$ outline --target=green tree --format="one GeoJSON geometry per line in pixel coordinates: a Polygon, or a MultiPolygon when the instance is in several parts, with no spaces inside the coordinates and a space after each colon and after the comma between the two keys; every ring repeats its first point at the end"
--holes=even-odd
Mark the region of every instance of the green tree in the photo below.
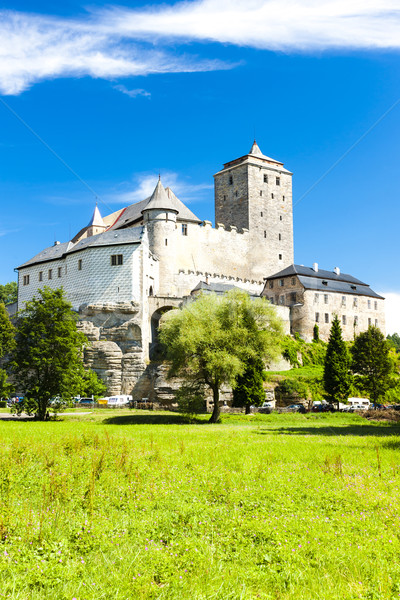
{"type": "Polygon", "coordinates": [[[347,400],[351,390],[352,382],[352,377],[350,369],[350,356],[346,345],[342,338],[342,333],[339,318],[335,316],[332,323],[329,340],[325,357],[323,378],[324,382],[325,391],[330,402],[336,402],[338,407],[340,401],[347,400]]]}
{"type": "Polygon", "coordinates": [[[160,326],[160,341],[165,346],[166,357],[170,362],[168,377],[179,376],[196,386],[206,385],[212,391],[214,404],[210,422],[218,422],[220,414],[219,397],[221,385],[235,386],[237,377],[243,373],[249,360],[261,357],[269,361],[278,356],[282,334],[282,324],[274,309],[268,302],[261,298],[252,300],[246,292],[234,290],[221,297],[211,294],[204,294],[181,310],[168,313],[168,317],[160,326]]]}
{"type": "Polygon", "coordinates": [[[320,340],[319,333],[319,327],[317,323],[315,323],[313,330],[313,341],[318,342],[320,340]]]}
{"type": "Polygon", "coordinates": [[[39,291],[39,296],[26,303],[26,307],[19,315],[16,331],[16,345],[11,366],[18,387],[28,399],[36,401],[38,419],[45,420],[50,401],[53,397],[60,396],[67,400],[76,395],[81,384],[83,347],[87,341],[84,335],[77,331],[76,324],[77,317],[65,297],[62,289],[52,290],[46,286],[39,291]]]}
{"type": "Polygon", "coordinates": [[[10,282],[0,286],[0,301],[6,305],[13,303],[17,301],[18,291],[18,287],[16,282],[10,282]]]}
{"type": "Polygon", "coordinates": [[[79,384],[79,392],[80,396],[85,397],[89,397],[93,396],[95,400],[96,399],[104,395],[107,391],[107,387],[102,380],[98,377],[97,373],[89,369],[85,370],[82,364],[81,376],[81,380],[79,384]]]}
{"type": "Polygon", "coordinates": [[[244,372],[237,377],[235,386],[233,390],[233,406],[245,406],[246,415],[250,413],[250,408],[252,405],[260,407],[265,400],[265,392],[263,384],[265,371],[264,370],[264,364],[262,360],[258,355],[249,359],[246,363],[244,372]]]}
{"type": "Polygon", "coordinates": [[[400,337],[398,333],[395,333],[391,335],[389,334],[387,337],[387,339],[393,348],[395,348],[396,352],[399,353],[400,353],[400,337]]]}
{"type": "Polygon", "coordinates": [[[394,363],[390,356],[390,344],[385,339],[381,331],[376,327],[370,326],[367,331],[361,333],[357,336],[351,349],[352,357],[352,369],[355,376],[356,384],[368,393],[371,400],[376,403],[380,398],[384,396],[393,383],[392,376],[394,369],[394,363]]]}
{"type": "MultiPolygon", "coordinates": [[[[7,312],[4,303],[0,302],[0,364],[4,364],[4,357],[11,352],[15,345],[15,329],[10,320],[7,312]]],[[[6,398],[12,393],[13,387],[8,381],[6,371],[0,367],[0,398],[6,398]]]]}

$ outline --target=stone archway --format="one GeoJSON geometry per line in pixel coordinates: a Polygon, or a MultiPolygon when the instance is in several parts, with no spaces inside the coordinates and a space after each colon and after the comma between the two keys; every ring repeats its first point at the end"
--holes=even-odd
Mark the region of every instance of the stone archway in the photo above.
{"type": "Polygon", "coordinates": [[[150,339],[149,350],[149,356],[151,360],[156,360],[162,358],[162,349],[159,343],[158,336],[158,332],[160,323],[165,315],[169,312],[173,310],[177,310],[179,308],[177,306],[169,305],[165,305],[158,308],[153,313],[150,320],[151,335],[150,339]]]}

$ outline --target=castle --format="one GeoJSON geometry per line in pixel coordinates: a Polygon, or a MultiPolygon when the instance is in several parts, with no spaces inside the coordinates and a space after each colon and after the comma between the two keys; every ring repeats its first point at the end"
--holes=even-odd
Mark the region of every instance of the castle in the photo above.
{"type": "MultiPolygon", "coordinates": [[[[96,205],[92,220],[70,242],[56,243],[19,267],[18,305],[20,309],[44,285],[54,288],[63,287],[70,302],[80,317],[79,326],[93,344],[87,352],[87,361],[107,382],[110,393],[130,392],[144,371],[156,339],[158,323],[164,312],[180,306],[184,300],[201,287],[222,291],[234,286],[256,295],[262,294],[276,305],[284,321],[287,333],[297,331],[306,339],[311,339],[315,320],[322,325],[322,338],[329,333],[327,311],[319,313],[305,291],[304,275],[294,263],[292,191],[292,173],[283,167],[283,163],[264,155],[255,141],[249,153],[223,165],[223,169],[215,174],[215,229],[210,221],[202,221],[179,200],[170,188],[165,189],[159,179],[152,196],[102,218],[96,205]],[[279,294],[271,293],[275,279],[279,294]],[[285,284],[291,295],[282,294],[285,284]]],[[[359,300],[349,318],[352,327],[345,328],[345,338],[354,334],[354,311],[364,307],[364,298],[375,299],[368,323],[377,324],[384,329],[383,299],[360,281],[333,272],[333,281],[324,271],[324,299],[348,295],[359,300]],[[343,289],[347,284],[356,288],[343,289]]],[[[320,278],[314,270],[310,289],[317,289],[320,278]]],[[[364,328],[364,314],[369,314],[366,308],[356,329],[364,328]]]]}

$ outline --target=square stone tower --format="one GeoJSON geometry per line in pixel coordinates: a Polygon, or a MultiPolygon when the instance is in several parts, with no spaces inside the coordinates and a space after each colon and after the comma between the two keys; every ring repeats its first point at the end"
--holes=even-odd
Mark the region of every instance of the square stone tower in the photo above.
{"type": "Polygon", "coordinates": [[[249,154],[224,164],[224,168],[214,175],[215,181],[215,222],[224,224],[226,229],[233,226],[242,231],[247,229],[250,233],[251,246],[249,256],[253,267],[260,271],[260,276],[265,277],[282,269],[294,262],[293,239],[292,180],[292,173],[283,167],[283,163],[263,155],[255,140],[249,154]]]}

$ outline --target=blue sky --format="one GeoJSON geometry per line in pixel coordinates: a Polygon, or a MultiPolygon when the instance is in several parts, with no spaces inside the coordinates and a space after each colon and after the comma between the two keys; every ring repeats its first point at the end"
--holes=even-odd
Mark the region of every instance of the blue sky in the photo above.
{"type": "Polygon", "coordinates": [[[72,0],[59,3],[39,1],[4,0],[0,9],[0,195],[2,209],[0,227],[0,283],[15,279],[14,268],[56,240],[66,241],[90,220],[97,194],[102,215],[145,197],[154,186],[159,172],[167,185],[202,219],[213,219],[213,175],[224,163],[249,151],[254,135],[263,152],[281,161],[293,172],[295,244],[295,262],[308,265],[318,262],[321,268],[338,267],[365,281],[388,298],[388,331],[400,330],[400,294],[398,234],[400,218],[400,103],[400,9],[397,0],[332,0],[328,2],[313,0],[203,0],[174,3],[121,2],[117,5],[93,2],[89,5],[72,0]],[[64,160],[71,171],[49,149],[64,160]]]}

